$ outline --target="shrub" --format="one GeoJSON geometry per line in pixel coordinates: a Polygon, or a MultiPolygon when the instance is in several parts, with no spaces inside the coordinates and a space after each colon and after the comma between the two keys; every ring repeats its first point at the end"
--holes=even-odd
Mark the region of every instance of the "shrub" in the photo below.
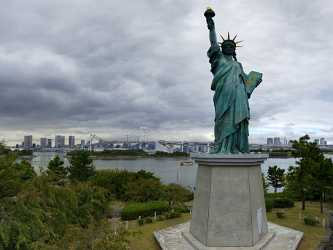
{"type": "Polygon", "coordinates": [[[294,207],[294,201],[290,199],[286,198],[277,198],[273,200],[273,207],[276,208],[289,208],[294,207]]]}
{"type": "Polygon", "coordinates": [[[144,219],[140,218],[136,221],[139,223],[137,224],[141,226],[142,224],[143,226],[145,222],[144,219]]]}
{"type": "Polygon", "coordinates": [[[163,186],[160,181],[159,178],[155,177],[153,173],[147,172],[142,170],[138,172],[130,172],[123,170],[104,170],[100,171],[97,171],[96,175],[90,178],[90,181],[95,185],[100,186],[106,189],[116,198],[120,200],[127,201],[133,201],[142,202],[155,200],[159,200],[163,191],[163,186]]]}
{"type": "Polygon", "coordinates": [[[314,226],[318,224],[319,222],[314,216],[310,215],[306,215],[304,218],[304,222],[307,226],[308,225],[314,226]]]}
{"type": "Polygon", "coordinates": [[[189,213],[190,211],[189,207],[185,206],[177,206],[179,207],[175,207],[174,210],[179,213],[189,213]]]}
{"type": "Polygon", "coordinates": [[[269,193],[265,194],[265,198],[273,199],[282,198],[288,198],[285,192],[279,192],[275,193],[269,193]]]}
{"type": "Polygon", "coordinates": [[[170,205],[171,204],[174,204],[178,202],[187,202],[193,200],[193,192],[177,184],[173,184],[173,183],[164,187],[164,190],[163,195],[164,199],[168,201],[170,205]]]}
{"type": "Polygon", "coordinates": [[[154,216],[154,214],[155,210],[157,214],[160,214],[169,210],[169,207],[167,202],[163,201],[151,201],[153,202],[139,203],[130,203],[126,205],[122,211],[121,216],[122,220],[132,220],[138,218],[139,216],[146,217],[150,216],[154,216]]]}
{"type": "Polygon", "coordinates": [[[265,205],[267,213],[268,212],[272,211],[273,205],[273,200],[268,198],[265,199],[265,205]]]}
{"type": "Polygon", "coordinates": [[[285,212],[283,211],[277,211],[276,214],[277,218],[281,219],[284,218],[285,218],[285,212]]]}

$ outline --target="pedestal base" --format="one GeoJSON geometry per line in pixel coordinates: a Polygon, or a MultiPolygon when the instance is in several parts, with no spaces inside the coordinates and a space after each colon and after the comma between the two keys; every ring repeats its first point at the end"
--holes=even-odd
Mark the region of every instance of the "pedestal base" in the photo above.
{"type": "Polygon", "coordinates": [[[208,248],[202,245],[195,245],[198,241],[194,238],[192,236],[188,237],[190,234],[189,230],[190,222],[186,222],[188,223],[181,224],[158,231],[154,231],[154,236],[160,246],[162,250],[230,250],[288,250],[296,250],[303,236],[303,233],[295,230],[277,225],[272,223],[268,223],[268,232],[258,243],[251,247],[212,247],[208,248]],[[192,242],[191,239],[195,239],[192,242]]]}
{"type": "Polygon", "coordinates": [[[233,155],[213,154],[193,154],[191,156],[198,165],[196,185],[196,191],[194,197],[192,219],[190,227],[191,236],[208,249],[223,249],[220,247],[254,247],[260,240],[265,238],[268,230],[261,171],[260,165],[269,156],[262,154],[237,154],[233,155]]]}
{"type": "Polygon", "coordinates": [[[199,241],[195,238],[194,238],[190,232],[182,232],[182,235],[185,240],[196,250],[241,250],[260,250],[265,249],[263,248],[269,244],[269,243],[273,238],[275,234],[274,232],[270,232],[266,233],[264,237],[253,246],[247,247],[209,247],[205,246],[199,241]]]}

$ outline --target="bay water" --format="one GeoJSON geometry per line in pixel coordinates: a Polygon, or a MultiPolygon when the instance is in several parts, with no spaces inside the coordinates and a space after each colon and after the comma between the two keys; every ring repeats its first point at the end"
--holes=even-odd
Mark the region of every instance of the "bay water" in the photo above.
{"type": "MultiPolygon", "coordinates": [[[[135,158],[131,159],[123,159],[101,160],[97,159],[92,162],[97,170],[108,169],[119,169],[131,171],[136,171],[143,170],[151,172],[155,174],[155,176],[159,177],[163,183],[177,183],[183,186],[193,189],[195,184],[197,168],[196,164],[189,166],[181,166],[181,162],[190,159],[170,158],[135,158]]],[[[276,165],[280,168],[288,170],[289,166],[293,166],[296,165],[296,158],[269,158],[261,165],[262,171],[266,176],[269,165],[270,166],[276,165]]],[[[56,153],[48,152],[35,152],[31,161],[31,162],[37,172],[46,169],[49,161],[56,155],[56,153]]],[[[64,161],[66,166],[69,164],[67,159],[60,155],[60,156],[64,161]]],[[[333,159],[333,155],[327,155],[325,156],[333,159]]]]}

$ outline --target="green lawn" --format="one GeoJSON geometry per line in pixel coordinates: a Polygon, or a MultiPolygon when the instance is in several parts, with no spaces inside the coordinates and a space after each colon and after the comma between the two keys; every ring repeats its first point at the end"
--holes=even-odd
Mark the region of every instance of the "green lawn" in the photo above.
{"type": "MultiPolygon", "coordinates": [[[[321,214],[320,215],[319,203],[315,202],[306,202],[307,207],[304,214],[300,208],[300,203],[296,203],[296,206],[294,208],[284,209],[286,217],[282,219],[276,218],[276,213],[277,209],[275,209],[271,212],[267,214],[268,220],[274,223],[284,226],[292,228],[304,232],[304,236],[299,248],[299,250],[314,250],[319,243],[321,239],[325,234],[325,230],[322,225],[314,226],[306,226],[301,218],[305,214],[310,214],[316,216],[322,220],[326,216],[321,214]]],[[[130,250],[158,250],[160,249],[153,236],[153,232],[167,227],[185,222],[190,219],[190,214],[185,214],[180,218],[155,222],[151,224],[147,224],[142,226],[137,225],[136,221],[130,221],[129,227],[131,231],[136,231],[139,233],[137,235],[130,238],[130,250]]]]}
{"type": "Polygon", "coordinates": [[[305,225],[303,219],[302,219],[304,215],[310,214],[319,218],[321,222],[325,218],[325,214],[321,214],[319,204],[318,202],[306,202],[306,210],[303,212],[301,209],[301,203],[297,202],[293,208],[285,209],[281,209],[285,211],[286,217],[282,219],[277,218],[276,213],[277,209],[273,209],[273,211],[267,214],[268,220],[271,222],[284,226],[298,230],[303,232],[304,236],[299,247],[299,250],[311,250],[315,249],[325,234],[325,229],[322,224],[314,226],[305,225]]]}
{"type": "Polygon", "coordinates": [[[142,226],[138,226],[137,222],[135,221],[131,221],[129,225],[129,229],[132,231],[138,232],[138,234],[130,239],[130,249],[133,250],[158,250],[160,249],[158,244],[155,240],[153,234],[154,231],[162,229],[171,226],[186,222],[186,221],[190,220],[190,215],[188,214],[183,214],[181,218],[177,218],[163,221],[158,221],[151,224],[146,224],[142,226]]]}

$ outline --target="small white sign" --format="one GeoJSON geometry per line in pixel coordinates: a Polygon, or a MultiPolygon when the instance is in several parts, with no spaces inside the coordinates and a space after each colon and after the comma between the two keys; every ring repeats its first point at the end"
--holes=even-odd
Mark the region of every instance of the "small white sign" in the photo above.
{"type": "Polygon", "coordinates": [[[260,208],[258,209],[257,210],[257,222],[259,236],[262,232],[263,220],[263,210],[264,209],[260,208]]]}

